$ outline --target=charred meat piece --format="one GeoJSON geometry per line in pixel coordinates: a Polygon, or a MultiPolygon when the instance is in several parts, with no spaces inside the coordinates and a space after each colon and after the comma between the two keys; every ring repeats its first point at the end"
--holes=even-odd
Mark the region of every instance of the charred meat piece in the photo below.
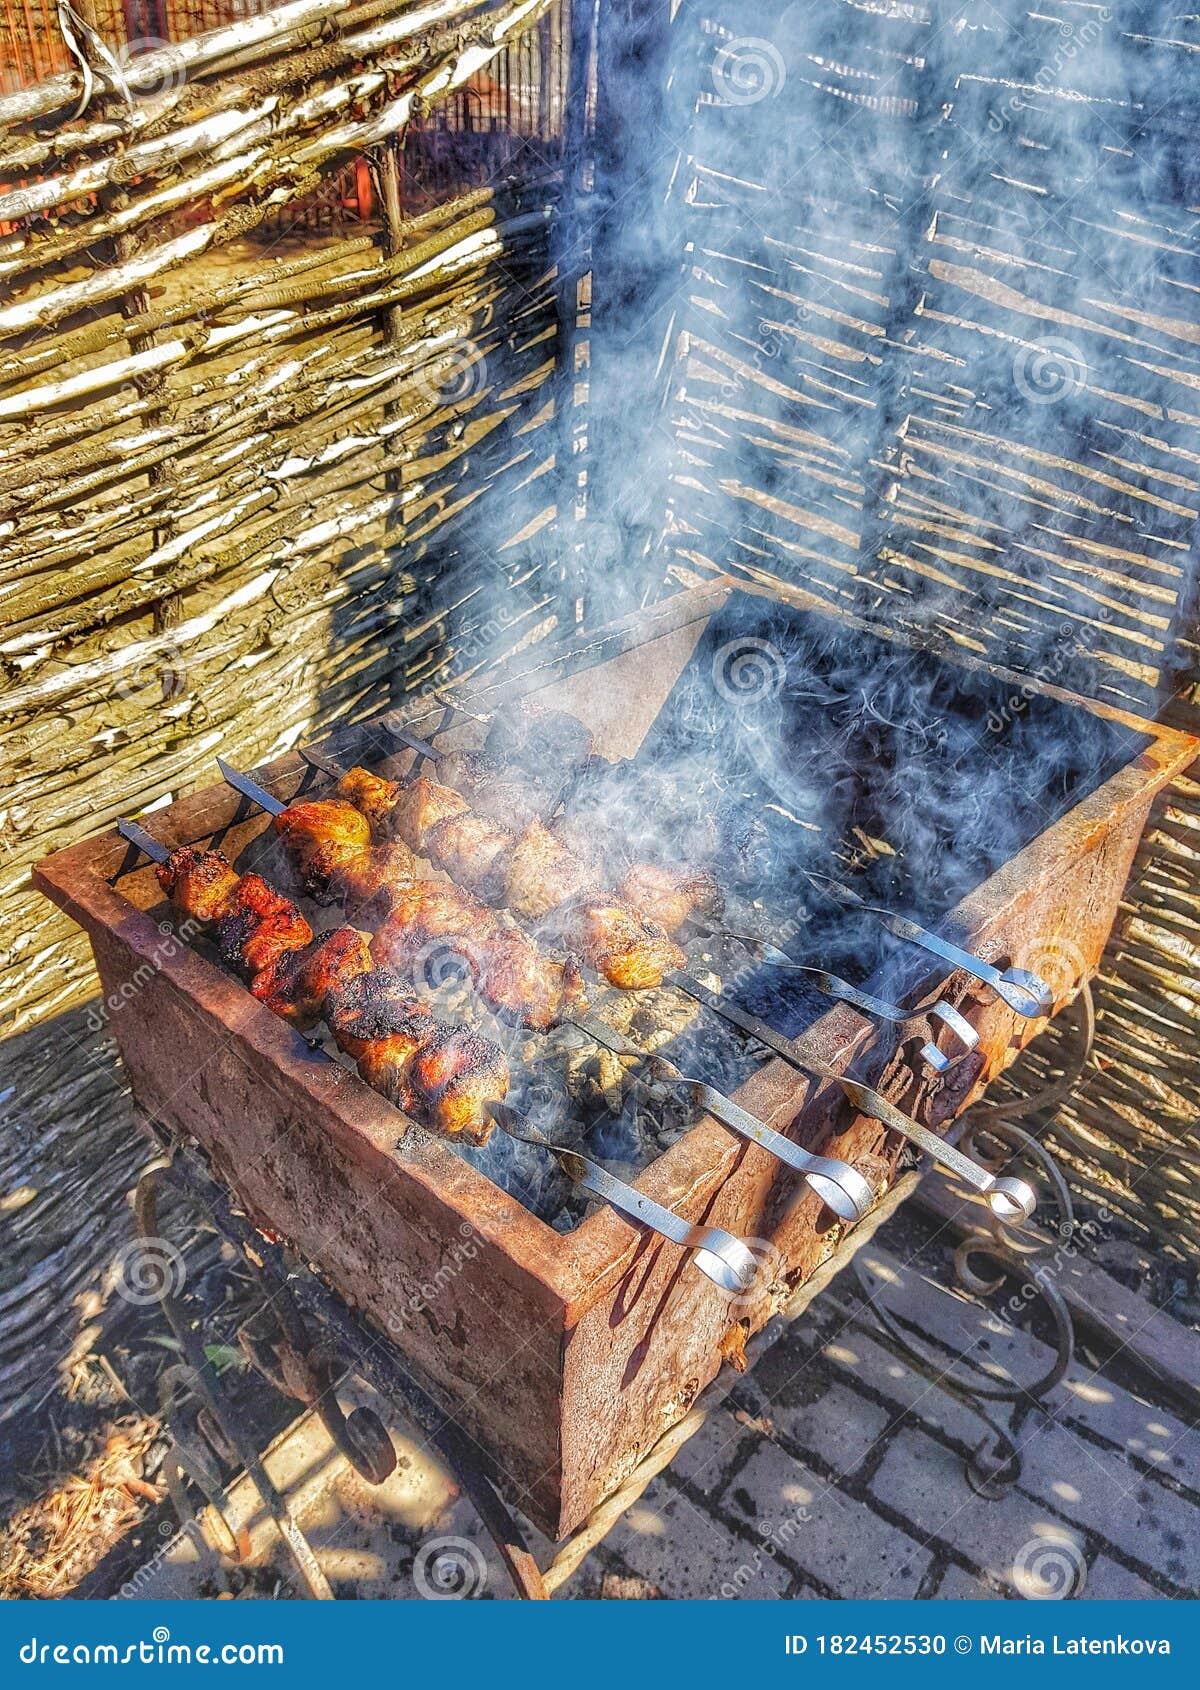
{"type": "Polygon", "coordinates": [[[667,865],[640,863],[630,868],[618,886],[618,896],[645,918],[656,923],[669,934],[673,934],[696,916],[719,918],[723,911],[724,903],[720,888],[712,875],[706,871],[667,865]]]}
{"type": "Polygon", "coordinates": [[[437,1033],[438,1025],[428,1008],[413,996],[402,977],[386,969],[375,967],[356,977],[331,995],[324,1015],[339,1047],[354,1059],[362,1080],[414,1118],[426,1121],[410,1079],[415,1054],[437,1033]]]}
{"type": "Polygon", "coordinates": [[[526,827],[511,849],[505,866],[503,900],[514,912],[529,919],[540,919],[565,902],[597,888],[595,873],[542,823],[535,820],[526,827]]]}
{"type": "Polygon", "coordinates": [[[372,967],[367,937],[352,927],[342,926],[322,936],[310,948],[284,952],[273,965],[257,974],[251,984],[251,992],[276,1014],[302,1028],[312,1027],[321,1017],[326,999],[372,967]]]}
{"type": "Polygon", "coordinates": [[[396,902],[371,944],[376,962],[407,972],[424,959],[434,963],[443,949],[447,959],[456,954],[472,976],[481,996],[498,1015],[540,1031],[554,1024],[571,1005],[581,1000],[582,984],[574,958],[560,964],[544,956],[529,938],[504,926],[491,911],[457,886],[417,880],[396,902]]]}
{"type": "Polygon", "coordinates": [[[481,950],[477,980],[481,994],[499,1015],[535,1030],[546,1031],[574,1007],[585,1007],[583,985],[577,961],[570,955],[561,965],[547,958],[522,934],[501,927],[481,950]]]}
{"type": "Polygon", "coordinates": [[[274,828],[287,847],[304,892],[319,903],[330,903],[338,894],[343,877],[369,847],[372,826],[363,812],[343,799],[296,802],[274,818],[274,828]]]}
{"type": "Polygon", "coordinates": [[[411,851],[403,843],[393,842],[388,844],[371,846],[342,873],[341,886],[348,910],[357,918],[361,916],[367,925],[373,925],[386,914],[396,900],[413,882],[415,864],[411,851]]]}
{"type": "Polygon", "coordinates": [[[622,990],[646,989],[660,986],[668,973],[685,965],[683,952],[658,925],[642,917],[637,910],[615,898],[583,899],[554,913],[555,930],[569,947],[579,952],[601,976],[622,990]]]}
{"type": "Polygon", "coordinates": [[[425,833],[425,851],[429,858],[446,871],[457,884],[490,902],[504,883],[503,869],[514,843],[514,835],[472,811],[464,809],[461,813],[446,816],[425,833]]]}
{"type": "Polygon", "coordinates": [[[334,790],[336,798],[343,800],[361,812],[366,818],[373,836],[381,840],[392,837],[397,831],[392,818],[401,790],[398,783],[372,773],[358,765],[346,772],[337,783],[334,790]]]}
{"type": "Polygon", "coordinates": [[[175,906],[203,923],[215,921],[237,890],[241,878],[221,853],[188,846],[173,851],[167,861],[158,865],[155,871],[159,884],[175,906]]]}
{"type": "Polygon", "coordinates": [[[475,813],[511,828],[522,828],[535,819],[544,818],[554,806],[558,796],[556,787],[548,786],[533,775],[517,771],[505,760],[487,751],[460,751],[449,752],[437,760],[438,780],[468,798],[475,813]]]}
{"type": "Polygon", "coordinates": [[[503,757],[481,750],[454,750],[440,756],[436,761],[438,780],[472,800],[479,791],[506,777],[509,772],[509,765],[503,757]]]}
{"type": "Polygon", "coordinates": [[[277,892],[257,874],[251,873],[242,877],[214,923],[214,938],[223,962],[253,975],[272,967],[287,950],[299,950],[312,943],[312,930],[293,902],[277,892]]]}
{"type": "Polygon", "coordinates": [[[463,940],[461,954],[466,965],[471,966],[475,944],[487,941],[495,919],[493,914],[456,886],[431,880],[415,880],[394,898],[389,915],[379,928],[372,942],[372,953],[379,964],[406,972],[439,940],[445,940],[447,950],[453,948],[452,941],[463,940]]]}
{"type": "Polygon", "coordinates": [[[467,801],[462,795],[424,776],[418,776],[405,787],[400,788],[383,832],[399,838],[417,854],[426,855],[425,840],[439,822],[449,817],[465,813],[469,808],[467,801]]]}
{"type": "Polygon", "coordinates": [[[537,777],[550,770],[558,782],[589,759],[594,749],[593,737],[588,729],[571,714],[524,701],[493,720],[485,740],[485,750],[537,777]]]}
{"type": "Polygon", "coordinates": [[[509,1066],[500,1047],[468,1028],[439,1026],[433,1036],[424,1043],[413,1059],[410,1083],[420,1118],[439,1132],[481,1145],[488,1138],[494,1124],[488,1105],[504,1101],[509,1085],[509,1066]]]}

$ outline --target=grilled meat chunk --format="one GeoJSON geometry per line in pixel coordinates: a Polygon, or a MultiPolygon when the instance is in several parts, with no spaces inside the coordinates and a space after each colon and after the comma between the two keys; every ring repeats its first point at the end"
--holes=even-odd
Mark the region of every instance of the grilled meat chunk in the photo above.
{"type": "Polygon", "coordinates": [[[543,918],[560,905],[599,887],[593,871],[539,821],[535,820],[526,827],[509,852],[505,868],[503,899],[516,914],[535,920],[543,918]]]}
{"type": "Polygon", "coordinates": [[[346,772],[337,783],[334,789],[335,797],[349,803],[366,817],[373,835],[380,840],[392,837],[396,831],[392,823],[392,814],[401,791],[399,784],[384,777],[375,775],[358,765],[346,772]]]}
{"type": "Polygon", "coordinates": [[[572,715],[529,702],[523,702],[493,720],[485,740],[486,751],[535,775],[551,769],[559,781],[573,770],[587,762],[593,751],[594,741],[590,731],[572,715]]]}
{"type": "Polygon", "coordinates": [[[236,891],[240,877],[221,853],[188,846],[173,851],[168,860],[156,867],[156,879],[175,906],[202,922],[211,922],[217,918],[236,891]]]}
{"type": "Polygon", "coordinates": [[[448,815],[427,830],[424,837],[426,854],[449,874],[456,883],[486,900],[493,899],[504,882],[504,869],[514,842],[512,834],[472,811],[464,809],[461,813],[448,815]]]}
{"type": "Polygon", "coordinates": [[[308,949],[286,951],[269,967],[257,974],[251,983],[251,991],[276,1014],[301,1028],[311,1027],[321,1018],[326,999],[372,967],[367,937],[353,927],[342,926],[322,936],[308,949]]]}
{"type": "Polygon", "coordinates": [[[488,1006],[506,1018],[537,1030],[550,1027],[583,995],[577,962],[572,958],[561,964],[544,957],[529,938],[504,926],[491,911],[457,886],[431,881],[416,881],[399,897],[372,942],[372,954],[378,963],[407,973],[420,961],[433,962],[443,946],[447,955],[458,954],[488,1006]]]}
{"type": "Polygon", "coordinates": [[[370,846],[359,858],[347,866],[341,877],[341,887],[348,912],[368,926],[373,925],[387,913],[397,896],[413,883],[415,866],[412,854],[402,842],[370,846]]]}
{"type": "Polygon", "coordinates": [[[479,1145],[486,1141],[494,1124],[488,1105],[503,1102],[509,1086],[509,1066],[500,1047],[468,1028],[439,1026],[433,1036],[422,1045],[412,1061],[411,1085],[420,1100],[424,1118],[438,1131],[479,1145]]]}
{"type": "Polygon", "coordinates": [[[467,800],[458,793],[424,776],[418,776],[406,786],[399,789],[396,801],[391,810],[385,832],[399,838],[416,853],[427,856],[426,840],[438,823],[449,817],[463,814],[469,810],[467,800]]]}
{"type": "Polygon", "coordinates": [[[668,934],[675,933],[696,915],[720,918],[724,905],[722,893],[714,877],[708,871],[638,862],[626,873],[618,888],[618,897],[629,904],[643,917],[658,924],[668,934]]]}
{"type": "Polygon", "coordinates": [[[296,802],[274,818],[274,829],[286,846],[304,891],[318,903],[329,903],[337,896],[345,875],[370,846],[371,825],[364,813],[343,799],[296,802]]]}
{"type": "Polygon", "coordinates": [[[571,903],[553,914],[555,931],[570,948],[579,952],[602,977],[624,991],[659,987],[668,973],[685,965],[683,952],[658,925],[642,917],[635,909],[617,899],[601,896],[571,903]]]}
{"type": "Polygon", "coordinates": [[[311,928],[294,904],[273,889],[256,873],[241,876],[236,888],[215,920],[214,939],[223,961],[252,975],[275,964],[285,951],[301,949],[311,943],[313,936],[311,928]]]}
{"type": "Polygon", "coordinates": [[[547,958],[523,934],[501,927],[480,950],[478,989],[497,1014],[535,1030],[547,1030],[574,1007],[585,1007],[583,984],[577,960],[569,954],[561,965],[547,958]]]}

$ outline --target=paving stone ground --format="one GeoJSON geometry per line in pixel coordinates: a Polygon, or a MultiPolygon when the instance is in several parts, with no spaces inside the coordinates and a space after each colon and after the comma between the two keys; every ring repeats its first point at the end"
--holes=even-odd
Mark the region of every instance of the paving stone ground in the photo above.
{"type": "MultiPolygon", "coordinates": [[[[867,1598],[1149,1600],[1194,1597],[1200,1586],[1200,1434],[1178,1415],[1138,1396],[1079,1360],[1043,1404],[993,1405],[1022,1453],[1020,1480],[995,1501],[978,1496],[966,1478],[966,1461],[986,1431],[972,1410],[890,1350],[879,1328],[850,1317],[855,1305],[839,1280],[765,1355],[559,1591],[560,1598],[737,1600],[742,1599],[867,1598]]],[[[403,1477],[386,1496],[348,1475],[306,1507],[306,1527],[341,1595],[417,1599],[434,1576],[463,1577],[473,1594],[502,1599],[512,1593],[507,1574],[472,1509],[414,1445],[406,1454],[403,1477]]],[[[1029,1381],[1045,1371],[1052,1352],[872,1241],[861,1255],[887,1305],[914,1329],[992,1377],[1029,1381]]],[[[159,1595],[188,1594],[186,1569],[171,1567],[159,1595]]],[[[534,1535],[534,1549],[545,1567],[554,1547],[534,1535]]]]}

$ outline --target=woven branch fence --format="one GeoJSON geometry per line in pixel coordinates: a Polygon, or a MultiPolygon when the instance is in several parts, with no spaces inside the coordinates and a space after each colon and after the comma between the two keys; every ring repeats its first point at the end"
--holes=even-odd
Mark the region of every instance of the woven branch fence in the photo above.
{"type": "MultiPolygon", "coordinates": [[[[1007,5],[756,5],[753,43],[769,74],[766,96],[746,98],[743,8],[603,0],[599,30],[687,29],[688,96],[654,114],[643,133],[676,136],[647,171],[625,88],[594,84],[571,40],[596,7],[536,0],[295,0],[261,14],[247,7],[206,34],[119,57],[124,90],[99,59],[0,95],[0,733],[3,737],[0,1214],[0,1410],[37,1403],[94,1336],[105,1267],[129,1232],[117,1203],[140,1159],[84,944],[27,886],[33,859],[153,800],[210,780],[217,747],[249,764],[434,681],[608,611],[578,563],[645,534],[647,595],[719,570],[799,583],[841,605],[1147,713],[1194,714],[1195,604],[1189,601],[1200,466],[1194,207],[1179,107],[1153,98],[1200,49],[1195,22],[1142,6],[1102,23],[1103,60],[1063,58],[1105,8],[1052,0],[1036,16],[1007,5]],[[562,132],[592,100],[605,212],[587,228],[562,132]],[[337,172],[369,171],[373,222],[338,231],[307,212],[337,172]],[[631,328],[624,277],[668,269],[672,296],[631,328]],[[664,476],[649,500],[640,436],[604,459],[598,445],[630,421],[652,429],[664,476]],[[1066,396],[1036,397],[1051,341],[1068,343],[1066,396]],[[591,244],[592,284],[555,266],[556,251],[591,244]],[[795,184],[786,216],[763,217],[769,187],[795,184]],[[648,388],[637,404],[629,347],[648,388]]],[[[1099,1067],[1050,1130],[1079,1187],[1147,1241],[1178,1256],[1200,1241],[1198,784],[1178,782],[1144,844],[1100,981],[1099,1067]]],[[[655,45],[647,33],[626,56],[645,87],[655,45]]]]}

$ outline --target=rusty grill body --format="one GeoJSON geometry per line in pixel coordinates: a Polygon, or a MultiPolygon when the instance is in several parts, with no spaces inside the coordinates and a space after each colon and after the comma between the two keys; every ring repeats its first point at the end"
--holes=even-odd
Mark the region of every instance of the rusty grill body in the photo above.
{"type": "MultiPolygon", "coordinates": [[[[239,982],[174,937],[152,869],[131,866],[127,844],[110,830],[42,862],[36,884],[89,931],[114,1032],[140,1108],[174,1132],[194,1136],[260,1226],[285,1238],[391,1341],[484,1454],[513,1499],[551,1536],[570,1532],[625,1476],[717,1373],[731,1342],[762,1326],[773,1310],[769,1293],[735,1303],[696,1271],[688,1255],[603,1208],[560,1234],[262,1007],[239,982]]],[[[1053,981],[1057,1010],[1099,962],[1154,794],[1196,754],[1188,736],[1003,675],[1013,687],[1088,711],[1129,736],[1130,758],[961,900],[946,921],[977,955],[1022,966],[1058,943],[1068,964],[1053,981]]],[[[734,584],[725,582],[679,594],[627,623],[576,638],[477,697],[483,710],[525,694],[578,715],[608,758],[635,756],[734,584]]],[[[830,1071],[854,1071],[922,1122],[942,1131],[1045,1023],[1021,1020],[968,978],[924,956],[907,981],[912,1002],[939,991],[977,1027],[979,1048],[939,1079],[919,1069],[913,1054],[933,1030],[918,1018],[894,1033],[833,1002],[799,1035],[803,1049],[830,1071]]],[[[830,1255],[845,1230],[807,1187],[763,1151],[705,1117],[639,1174],[638,1188],[682,1216],[776,1246],[793,1289],[830,1255]]],[[[877,1122],[856,1113],[834,1082],[813,1083],[776,1056],[756,1067],[736,1092],[738,1102],[803,1145],[852,1162],[880,1191],[890,1183],[904,1145],[877,1122]]],[[[152,831],[169,844],[212,841],[233,860],[269,825],[222,783],[154,813],[152,831]]],[[[379,758],[370,724],[346,729],[322,747],[344,762],[379,758]]],[[[311,786],[312,768],[291,754],[261,773],[282,799],[311,786]]],[[[431,707],[415,699],[403,717],[427,729],[431,707]]]]}

